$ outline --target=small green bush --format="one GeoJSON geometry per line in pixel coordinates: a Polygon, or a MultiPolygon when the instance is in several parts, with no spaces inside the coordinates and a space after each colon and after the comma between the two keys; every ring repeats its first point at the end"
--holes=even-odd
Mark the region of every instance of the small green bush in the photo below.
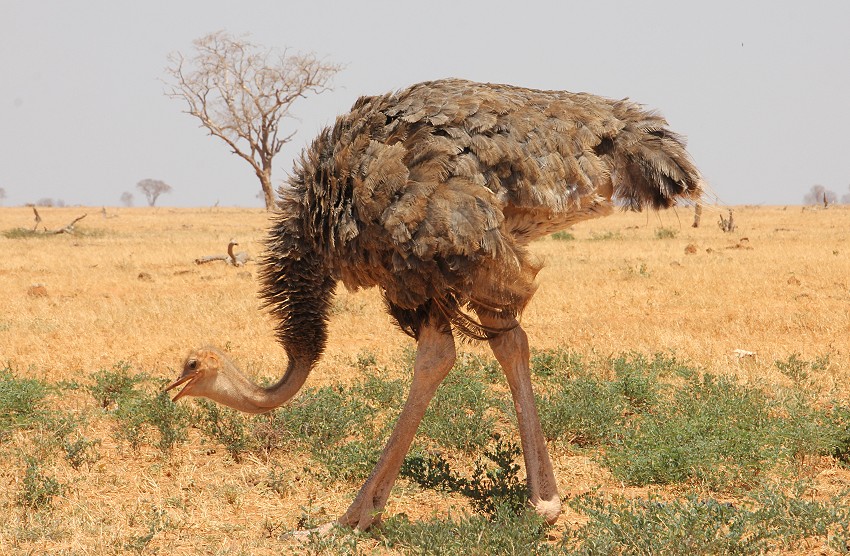
{"type": "Polygon", "coordinates": [[[84,437],[80,437],[73,441],[64,440],[62,446],[66,459],[73,469],[78,470],[84,465],[89,468],[100,459],[100,455],[96,447],[102,443],[99,439],[91,440],[84,437]]]}
{"type": "Polygon", "coordinates": [[[373,437],[362,440],[354,440],[336,445],[332,447],[322,447],[312,450],[313,457],[323,465],[325,470],[325,478],[331,481],[362,481],[366,479],[376,464],[380,455],[382,446],[382,438],[373,437]]]}
{"type": "MultiPolygon", "coordinates": [[[[191,412],[186,406],[173,403],[166,392],[151,393],[133,388],[129,390],[123,389],[117,398],[110,401],[116,408],[110,413],[118,422],[115,432],[115,439],[128,442],[132,450],[138,450],[144,442],[157,447],[160,451],[169,452],[178,444],[186,441],[191,412]]],[[[137,376],[130,379],[135,384],[142,380],[137,376]]]]}
{"type": "Polygon", "coordinates": [[[554,240],[563,241],[572,241],[576,239],[574,235],[570,232],[563,230],[564,231],[559,231],[550,235],[554,240]]]}
{"type": "Polygon", "coordinates": [[[662,227],[655,230],[655,238],[662,240],[667,239],[671,239],[675,238],[678,234],[678,230],[676,230],[669,228],[662,227]]]}
{"type": "Polygon", "coordinates": [[[306,441],[311,448],[316,449],[328,448],[351,434],[364,428],[364,424],[368,424],[373,416],[373,410],[360,400],[354,398],[346,393],[346,389],[340,386],[327,387],[316,389],[307,389],[294,400],[281,408],[274,414],[275,426],[293,436],[306,441]]]}
{"type": "Polygon", "coordinates": [[[41,470],[37,459],[31,457],[27,457],[27,465],[23,482],[23,487],[18,499],[18,502],[23,506],[33,509],[42,509],[51,506],[54,497],[62,494],[64,490],[64,486],[51,476],[44,474],[41,470]]]}
{"type": "Polygon", "coordinates": [[[639,353],[626,353],[610,359],[611,366],[617,376],[627,373],[634,373],[646,375],[650,379],[654,381],[666,377],[676,377],[688,379],[698,376],[699,372],[691,365],[670,354],[656,353],[651,358],[639,353]]]}
{"type": "Polygon", "coordinates": [[[610,364],[616,376],[614,380],[601,380],[603,361],[588,363],[567,351],[548,351],[536,353],[532,356],[532,368],[535,373],[544,377],[542,392],[538,397],[538,408],[544,433],[547,439],[567,441],[582,447],[610,443],[623,436],[623,429],[629,414],[650,411],[660,400],[661,387],[659,377],[679,369],[679,363],[674,359],[658,355],[651,359],[638,355],[625,355],[611,360],[610,364]]]}
{"type": "Polygon", "coordinates": [[[379,398],[393,391],[394,387],[385,383],[367,379],[368,387],[361,383],[349,390],[342,387],[325,387],[317,389],[308,389],[295,400],[274,413],[262,430],[268,431],[260,437],[266,446],[281,446],[295,441],[299,448],[307,449],[314,459],[322,465],[322,471],[314,473],[322,480],[360,480],[367,477],[378,458],[383,435],[376,433],[377,409],[355,395],[366,392],[379,398]]]}
{"type": "Polygon", "coordinates": [[[473,378],[456,373],[444,381],[428,408],[419,429],[420,433],[432,439],[440,446],[459,450],[469,453],[481,448],[494,433],[495,417],[487,411],[493,406],[493,402],[485,386],[473,378]]]}
{"type": "Polygon", "coordinates": [[[469,499],[474,510],[492,516],[496,515],[501,509],[508,509],[515,514],[521,514],[528,506],[528,492],[525,483],[520,481],[518,475],[520,467],[515,461],[522,451],[514,444],[496,439],[494,446],[484,450],[484,457],[491,463],[487,463],[481,458],[477,459],[472,476],[468,478],[459,475],[452,470],[449,463],[439,454],[411,454],[405,460],[401,469],[400,475],[419,484],[423,488],[458,493],[469,499]]]}
{"type": "Polygon", "coordinates": [[[801,385],[807,381],[811,376],[812,372],[818,373],[823,371],[829,367],[829,356],[820,357],[811,362],[801,359],[798,354],[792,354],[784,361],[775,360],[774,364],[781,373],[789,378],[797,385],[801,385]]]}
{"type": "Polygon", "coordinates": [[[538,396],[537,405],[544,434],[548,440],[563,440],[584,447],[596,445],[609,440],[614,435],[619,434],[623,419],[623,399],[607,384],[593,377],[580,376],[576,378],[563,380],[557,388],[544,395],[538,396]]]}
{"type": "Polygon", "coordinates": [[[368,351],[362,351],[357,355],[357,359],[356,364],[359,370],[364,371],[368,371],[377,367],[377,357],[372,353],[368,351]]]}
{"type": "Polygon", "coordinates": [[[142,443],[148,443],[167,453],[176,445],[187,440],[187,430],[191,414],[185,405],[173,404],[167,393],[150,394],[146,392],[137,391],[136,393],[123,398],[112,414],[117,419],[118,424],[115,435],[119,440],[127,441],[133,450],[138,450],[142,443]]]}
{"type": "MultiPolygon", "coordinates": [[[[241,454],[255,446],[248,432],[248,421],[244,414],[230,408],[224,407],[204,398],[195,398],[198,409],[194,418],[196,424],[206,437],[223,445],[234,461],[241,462],[241,454]]],[[[266,452],[270,452],[274,445],[268,441],[271,435],[257,435],[259,442],[266,447],[266,452]]],[[[271,427],[270,432],[275,431],[271,427]]]]}
{"type": "Polygon", "coordinates": [[[827,451],[829,456],[830,455],[846,466],[850,465],[850,407],[843,405],[834,405],[830,411],[826,414],[826,422],[824,426],[830,433],[831,442],[827,451]]]}
{"type": "Polygon", "coordinates": [[[659,354],[651,362],[641,355],[637,355],[629,357],[622,356],[611,361],[616,377],[612,385],[613,391],[624,398],[628,407],[633,411],[642,411],[649,410],[658,403],[661,389],[659,382],[659,376],[662,371],[669,371],[671,364],[675,363],[674,359],[666,359],[659,354]]]}
{"type": "Polygon", "coordinates": [[[136,536],[131,536],[124,544],[123,548],[140,554],[144,552],[148,545],[159,532],[172,528],[172,524],[167,512],[164,508],[156,507],[152,507],[150,513],[147,518],[147,530],[144,535],[136,536]]]}
{"type": "Polygon", "coordinates": [[[91,375],[94,383],[86,387],[101,408],[107,409],[116,405],[121,400],[137,396],[136,386],[146,381],[149,377],[146,373],[130,374],[130,364],[122,361],[114,365],[111,370],[101,370],[91,375]]]}
{"type": "Polygon", "coordinates": [[[366,400],[370,408],[374,411],[386,410],[395,414],[399,412],[405,401],[407,386],[406,381],[399,379],[387,379],[367,371],[366,378],[353,386],[351,390],[352,396],[358,396],[366,400]]]}
{"type": "Polygon", "coordinates": [[[15,377],[10,368],[5,368],[0,371],[0,441],[5,440],[14,429],[23,428],[33,428],[46,423],[51,419],[51,414],[44,406],[44,400],[50,390],[49,386],[38,380],[19,378],[15,377]]]}
{"type": "Polygon", "coordinates": [[[545,379],[556,378],[561,378],[561,379],[580,374],[585,374],[586,368],[586,363],[580,355],[566,349],[554,349],[550,350],[536,350],[531,352],[530,363],[531,371],[534,376],[545,379]]]}
{"type": "Polygon", "coordinates": [[[91,375],[93,383],[86,387],[100,407],[108,411],[118,421],[114,436],[119,440],[128,442],[132,450],[138,450],[144,442],[155,446],[164,452],[168,452],[176,445],[186,441],[191,412],[185,405],[174,404],[167,393],[161,391],[161,385],[157,384],[154,389],[141,387],[151,379],[147,373],[131,374],[129,362],[119,362],[109,370],[101,370],[91,375]]]}
{"type": "Polygon", "coordinates": [[[592,241],[622,240],[623,238],[621,232],[607,231],[605,232],[591,232],[590,239],[592,241]]]}

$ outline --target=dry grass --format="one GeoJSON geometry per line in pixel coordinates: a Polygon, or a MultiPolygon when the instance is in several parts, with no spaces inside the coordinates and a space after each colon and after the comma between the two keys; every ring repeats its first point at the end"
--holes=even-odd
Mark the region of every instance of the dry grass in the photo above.
{"type": "MultiPolygon", "coordinates": [[[[713,373],[734,373],[755,384],[789,381],[773,364],[797,352],[808,361],[827,354],[832,364],[816,378],[824,392],[846,399],[850,391],[850,209],[808,210],[799,208],[740,207],[735,212],[738,231],[724,234],[716,225],[717,213],[705,211],[702,229],[690,228],[690,211],[618,215],[575,227],[573,240],[545,239],[532,247],[547,263],[539,278],[541,288],[522,319],[534,348],[567,347],[585,356],[670,351],[713,373]],[[757,353],[739,360],[735,348],[757,353]]],[[[189,347],[211,343],[227,348],[242,365],[257,376],[277,377],[286,357],[273,338],[270,321],[258,308],[255,263],[237,269],[220,263],[196,266],[194,258],[224,251],[231,237],[255,258],[260,253],[267,217],[264,211],[243,209],[112,209],[113,218],[103,218],[97,209],[41,209],[46,226],[56,229],[87,211],[76,235],[15,239],[0,236],[0,361],[20,375],[49,381],[76,380],[84,383],[92,373],[121,361],[159,378],[173,378],[189,347]]],[[[17,433],[2,446],[2,458],[14,463],[0,468],[0,553],[117,554],[141,545],[148,552],[270,555],[281,550],[280,532],[294,528],[305,507],[331,518],[345,510],[358,485],[325,486],[303,471],[304,459],[277,454],[270,460],[250,456],[237,465],[221,449],[214,453],[193,432],[189,442],[167,457],[148,447],[135,454],[113,440],[109,420],[91,419],[86,434],[101,440],[101,460],[79,473],[60,458],[44,459],[43,469],[67,487],[49,512],[24,509],[14,502],[24,476],[20,456],[32,451],[30,434],[17,433]],[[283,494],[271,493],[261,483],[271,469],[280,469],[288,486],[283,494]],[[156,531],[146,546],[137,541],[151,531],[156,531]]],[[[340,288],[332,318],[328,351],[309,379],[312,387],[357,379],[357,355],[367,350],[377,356],[378,364],[395,370],[411,342],[391,327],[376,291],[350,293],[340,288]]],[[[582,493],[598,485],[617,488],[605,470],[584,455],[564,452],[553,454],[562,494],[582,493]]],[[[400,484],[386,509],[389,514],[404,512],[415,518],[443,512],[452,500],[400,484]]],[[[52,406],[81,414],[92,411],[93,400],[80,390],[51,397],[52,406]]],[[[32,227],[30,208],[0,208],[0,231],[32,227]]],[[[824,492],[850,485],[846,471],[810,465],[824,492]]],[[[578,523],[580,515],[568,512],[561,523],[578,523]]],[[[481,346],[464,346],[466,350],[486,353],[481,346]]]]}

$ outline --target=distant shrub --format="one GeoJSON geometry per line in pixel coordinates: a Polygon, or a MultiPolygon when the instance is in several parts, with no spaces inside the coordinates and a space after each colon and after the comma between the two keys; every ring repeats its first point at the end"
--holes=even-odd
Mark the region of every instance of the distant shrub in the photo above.
{"type": "Polygon", "coordinates": [[[826,370],[829,366],[829,356],[820,357],[813,361],[809,362],[800,358],[799,354],[793,354],[783,361],[778,360],[773,363],[781,373],[789,378],[795,383],[800,384],[808,380],[813,372],[817,373],[826,370]]]}
{"type": "Polygon", "coordinates": [[[592,232],[589,239],[592,241],[620,240],[624,238],[620,232],[608,231],[603,232],[592,232]]]}
{"type": "Polygon", "coordinates": [[[678,230],[676,230],[669,228],[662,227],[655,230],[655,238],[662,240],[667,239],[671,239],[675,238],[678,234],[678,230]]]}
{"type": "Polygon", "coordinates": [[[20,239],[37,238],[46,237],[45,233],[29,229],[20,227],[1,231],[3,236],[8,239],[20,239]]]}
{"type": "MultiPolygon", "coordinates": [[[[0,231],[0,235],[8,239],[27,239],[36,238],[41,239],[58,238],[64,235],[42,230],[35,230],[19,227],[0,231]]],[[[96,238],[108,236],[107,230],[93,229],[85,229],[75,228],[73,233],[74,237],[83,237],[96,238]]]]}
{"type": "Polygon", "coordinates": [[[559,231],[552,234],[551,236],[554,240],[563,241],[572,241],[576,239],[574,235],[570,232],[563,230],[564,231],[559,231]]]}

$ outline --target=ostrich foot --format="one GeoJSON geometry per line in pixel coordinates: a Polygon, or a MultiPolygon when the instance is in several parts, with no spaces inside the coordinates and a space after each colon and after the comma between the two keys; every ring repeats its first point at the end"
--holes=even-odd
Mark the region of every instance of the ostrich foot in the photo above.
{"type": "Polygon", "coordinates": [[[536,513],[542,517],[550,525],[554,524],[557,520],[561,513],[561,503],[557,494],[548,500],[537,499],[539,500],[530,502],[536,513]]]}
{"type": "Polygon", "coordinates": [[[371,527],[379,524],[381,519],[381,511],[375,509],[372,504],[363,503],[356,500],[343,516],[336,521],[325,523],[317,527],[309,529],[291,531],[284,534],[282,538],[295,540],[301,543],[308,542],[313,535],[322,538],[333,534],[335,530],[344,531],[350,531],[354,529],[361,531],[366,531],[371,527]]]}
{"type": "MultiPolygon", "coordinates": [[[[344,515],[340,517],[337,523],[343,527],[348,527],[362,531],[366,531],[370,528],[379,524],[382,516],[383,507],[377,508],[375,502],[377,498],[374,493],[377,489],[367,483],[351,505],[346,511],[344,515]]],[[[381,497],[385,503],[386,495],[381,497]]],[[[389,487],[384,489],[388,493],[389,487]]]]}

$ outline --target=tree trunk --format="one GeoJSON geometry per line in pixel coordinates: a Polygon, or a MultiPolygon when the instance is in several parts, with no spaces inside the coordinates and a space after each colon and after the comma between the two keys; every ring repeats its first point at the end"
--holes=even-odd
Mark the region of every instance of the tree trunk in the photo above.
{"type": "Polygon", "coordinates": [[[267,166],[261,171],[256,173],[260,180],[262,188],[264,199],[266,209],[270,211],[275,209],[276,204],[276,200],[271,180],[271,167],[267,166]]]}
{"type": "Polygon", "coordinates": [[[702,204],[698,203],[695,207],[694,221],[691,227],[698,228],[701,222],[702,208],[702,204]]]}

